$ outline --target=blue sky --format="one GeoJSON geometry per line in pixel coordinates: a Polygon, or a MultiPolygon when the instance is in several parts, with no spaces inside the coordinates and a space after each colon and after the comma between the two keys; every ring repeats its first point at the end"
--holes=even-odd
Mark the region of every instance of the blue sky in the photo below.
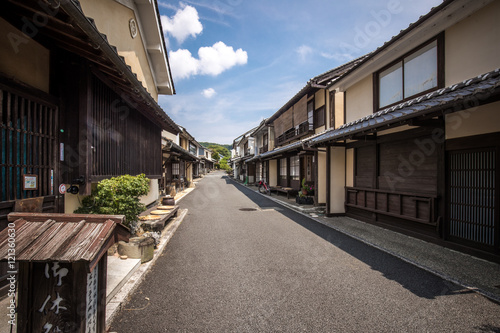
{"type": "Polygon", "coordinates": [[[299,91],[309,79],[376,49],[442,1],[438,0],[385,0],[381,1],[357,0],[342,1],[322,0],[299,1],[295,0],[214,0],[174,1],[158,0],[164,33],[177,95],[159,97],[159,104],[174,121],[188,130],[197,140],[229,144],[237,137],[257,125],[264,119],[272,115],[299,91]]]}

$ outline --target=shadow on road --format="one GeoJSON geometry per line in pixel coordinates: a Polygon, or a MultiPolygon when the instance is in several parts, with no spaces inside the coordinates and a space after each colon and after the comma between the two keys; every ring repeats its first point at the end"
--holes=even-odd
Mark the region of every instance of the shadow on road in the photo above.
{"type": "Polygon", "coordinates": [[[357,259],[365,263],[388,279],[395,281],[408,290],[417,296],[429,299],[433,299],[439,296],[460,294],[465,293],[471,293],[474,291],[466,290],[459,286],[444,280],[435,275],[421,269],[387,253],[377,249],[351,237],[339,232],[290,209],[286,208],[271,200],[265,196],[250,189],[237,185],[228,176],[222,176],[227,184],[231,185],[244,194],[260,208],[263,209],[275,208],[280,207],[277,211],[299,225],[320,237],[357,259]]]}

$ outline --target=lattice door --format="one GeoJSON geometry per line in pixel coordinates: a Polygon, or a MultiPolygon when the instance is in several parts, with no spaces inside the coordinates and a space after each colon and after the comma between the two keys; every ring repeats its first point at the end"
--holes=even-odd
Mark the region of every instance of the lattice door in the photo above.
{"type": "Polygon", "coordinates": [[[498,209],[496,197],[497,153],[493,148],[471,151],[453,151],[448,154],[449,183],[448,192],[448,235],[452,238],[470,243],[475,243],[479,247],[498,248],[498,209]]]}

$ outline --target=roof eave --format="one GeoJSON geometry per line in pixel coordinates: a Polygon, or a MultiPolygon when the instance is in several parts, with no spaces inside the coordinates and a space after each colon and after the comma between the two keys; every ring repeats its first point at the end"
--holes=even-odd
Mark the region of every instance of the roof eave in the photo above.
{"type": "Polygon", "coordinates": [[[99,31],[97,29],[87,18],[80,8],[75,2],[68,0],[64,0],[59,3],[61,7],[73,20],[72,24],[77,26],[92,40],[96,47],[102,51],[104,55],[131,84],[133,85],[136,92],[145,102],[147,106],[155,110],[153,111],[165,122],[160,127],[173,133],[180,132],[178,127],[169,116],[165,113],[127,65],[99,31]]]}
{"type": "MultiPolygon", "coordinates": [[[[433,37],[426,35],[430,34],[434,36],[465,17],[470,15],[494,0],[471,1],[465,0],[444,0],[441,4],[433,8],[426,14],[422,16],[415,22],[385,43],[374,51],[369,54],[361,61],[351,68],[339,79],[327,85],[330,90],[336,89],[345,90],[351,85],[372,72],[383,66],[379,63],[386,63],[391,61],[385,61],[380,58],[389,57],[395,57],[394,52],[391,52],[391,48],[403,41],[411,35],[424,40],[420,42],[433,37]],[[443,12],[443,18],[438,18],[436,14],[443,12]],[[420,33],[427,28],[426,34],[420,33]],[[448,8],[451,11],[445,13],[448,8]],[[466,11],[465,6],[468,6],[466,11]],[[436,19],[433,22],[432,18],[436,19]]],[[[410,43],[413,49],[418,43],[410,43]]]]}

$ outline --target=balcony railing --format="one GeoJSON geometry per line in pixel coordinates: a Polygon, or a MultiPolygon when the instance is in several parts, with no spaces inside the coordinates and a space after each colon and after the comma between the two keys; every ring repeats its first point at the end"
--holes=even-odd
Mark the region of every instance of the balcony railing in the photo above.
{"type": "Polygon", "coordinates": [[[310,129],[310,125],[308,121],[307,121],[300,124],[294,128],[292,128],[286,131],[281,135],[276,138],[275,142],[275,146],[278,146],[283,144],[287,142],[313,132],[310,129]]]}

